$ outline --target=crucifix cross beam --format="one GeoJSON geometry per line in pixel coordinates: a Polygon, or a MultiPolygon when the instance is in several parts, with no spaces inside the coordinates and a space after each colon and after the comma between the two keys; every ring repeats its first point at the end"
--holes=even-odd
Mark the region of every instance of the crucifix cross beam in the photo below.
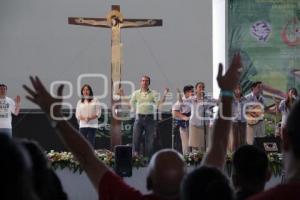
{"type": "MultiPolygon", "coordinates": [[[[74,17],[68,17],[68,23],[74,25],[90,26],[94,27],[107,28],[111,28],[111,112],[114,112],[115,106],[121,100],[117,100],[113,97],[121,86],[121,74],[122,70],[121,61],[122,57],[121,32],[121,28],[138,28],[147,27],[162,26],[162,19],[125,19],[121,13],[119,5],[112,5],[111,11],[107,15],[105,18],[96,18],[74,17]]],[[[121,121],[113,117],[111,119],[111,148],[122,143],[121,136],[121,121]]]]}

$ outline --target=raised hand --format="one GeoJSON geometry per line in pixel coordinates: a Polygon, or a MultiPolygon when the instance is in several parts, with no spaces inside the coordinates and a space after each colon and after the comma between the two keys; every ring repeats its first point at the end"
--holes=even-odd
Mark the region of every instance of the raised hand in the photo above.
{"type": "Polygon", "coordinates": [[[117,94],[121,96],[124,96],[124,92],[123,88],[119,88],[117,94]]]}
{"type": "MultiPolygon", "coordinates": [[[[60,98],[55,98],[51,96],[43,84],[37,76],[35,77],[30,76],[30,80],[34,89],[32,89],[26,85],[23,85],[23,87],[27,92],[26,98],[37,105],[45,112],[51,117],[53,116],[57,117],[61,116],[61,107],[62,99],[60,98]]],[[[57,91],[57,96],[61,98],[63,91],[63,85],[60,85],[57,91]]]]}
{"type": "Polygon", "coordinates": [[[164,96],[165,96],[169,93],[170,89],[169,88],[165,88],[164,92],[164,96]]]}
{"type": "Polygon", "coordinates": [[[233,91],[237,84],[238,84],[241,72],[242,72],[242,65],[241,58],[239,53],[236,53],[233,58],[230,66],[226,72],[225,75],[222,75],[223,71],[223,66],[220,62],[219,67],[219,69],[217,77],[217,81],[219,86],[221,90],[224,90],[233,91]]]}
{"type": "Polygon", "coordinates": [[[16,105],[19,105],[21,101],[21,97],[18,95],[17,97],[16,95],[15,101],[16,105]]]}

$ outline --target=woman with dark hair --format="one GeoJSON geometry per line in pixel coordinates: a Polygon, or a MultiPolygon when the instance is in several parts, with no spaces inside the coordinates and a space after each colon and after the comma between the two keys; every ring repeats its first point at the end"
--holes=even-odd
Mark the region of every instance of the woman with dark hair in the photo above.
{"type": "Polygon", "coordinates": [[[99,101],[93,96],[93,91],[90,85],[86,84],[82,86],[81,91],[81,100],[78,101],[76,109],[76,118],[78,119],[79,123],[79,130],[83,135],[90,143],[94,148],[95,146],[95,139],[96,131],[98,127],[98,118],[99,118],[101,114],[101,110],[99,101]]]}
{"type": "Polygon", "coordinates": [[[281,127],[285,127],[287,119],[288,116],[292,107],[297,100],[298,98],[298,93],[296,89],[294,88],[290,88],[287,93],[286,95],[286,99],[282,100],[279,105],[278,108],[278,109],[281,113],[282,117],[281,123],[281,127]]]}

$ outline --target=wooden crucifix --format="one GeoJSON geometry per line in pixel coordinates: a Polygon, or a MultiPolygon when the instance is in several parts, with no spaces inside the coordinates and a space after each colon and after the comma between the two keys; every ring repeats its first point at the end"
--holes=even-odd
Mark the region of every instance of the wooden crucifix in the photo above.
{"type": "MultiPolygon", "coordinates": [[[[69,17],[68,20],[69,24],[78,25],[98,27],[107,28],[111,29],[111,87],[111,113],[115,112],[116,107],[115,105],[120,104],[120,100],[115,97],[117,93],[121,87],[121,73],[122,69],[121,64],[122,64],[121,59],[122,54],[121,41],[121,28],[134,28],[145,27],[162,26],[162,19],[124,19],[120,11],[120,5],[112,5],[112,9],[105,18],[93,18],[73,17],[69,17]]],[[[115,113],[115,115],[112,114],[111,123],[111,148],[113,149],[115,145],[118,145],[122,143],[121,130],[121,121],[113,116],[117,116],[119,113],[115,113]]]]}

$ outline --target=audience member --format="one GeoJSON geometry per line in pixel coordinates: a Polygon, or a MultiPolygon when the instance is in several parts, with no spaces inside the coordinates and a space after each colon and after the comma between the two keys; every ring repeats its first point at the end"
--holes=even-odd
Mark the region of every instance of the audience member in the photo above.
{"type": "Polygon", "coordinates": [[[19,141],[22,146],[27,150],[30,156],[32,164],[33,174],[33,183],[36,193],[41,200],[64,200],[68,199],[66,194],[63,190],[60,180],[51,167],[49,162],[44,152],[40,146],[37,142],[24,139],[23,139],[19,141]]]}
{"type": "Polygon", "coordinates": [[[300,189],[299,191],[300,185],[300,128],[299,124],[300,108],[300,101],[298,101],[291,110],[287,120],[286,125],[283,129],[282,134],[282,146],[284,158],[284,166],[286,183],[277,186],[264,192],[257,195],[249,199],[253,200],[274,199],[280,200],[285,199],[294,200],[299,199],[300,195],[300,189]]]}
{"type": "Polygon", "coordinates": [[[228,179],[219,169],[212,167],[203,166],[193,171],[185,177],[184,177],[181,188],[182,193],[181,194],[181,200],[196,200],[200,199],[207,200],[233,200],[233,193],[228,179]]]}
{"type": "Polygon", "coordinates": [[[236,191],[236,200],[243,200],[251,196],[264,190],[265,184],[270,178],[271,174],[268,167],[268,159],[266,153],[262,150],[252,145],[244,145],[239,148],[233,155],[233,168],[232,181],[236,191]]]}
{"type": "Polygon", "coordinates": [[[4,134],[0,134],[0,200],[37,200],[39,199],[36,195],[33,188],[31,176],[31,163],[28,155],[25,149],[22,149],[22,147],[14,142],[10,137],[4,134]]]}

